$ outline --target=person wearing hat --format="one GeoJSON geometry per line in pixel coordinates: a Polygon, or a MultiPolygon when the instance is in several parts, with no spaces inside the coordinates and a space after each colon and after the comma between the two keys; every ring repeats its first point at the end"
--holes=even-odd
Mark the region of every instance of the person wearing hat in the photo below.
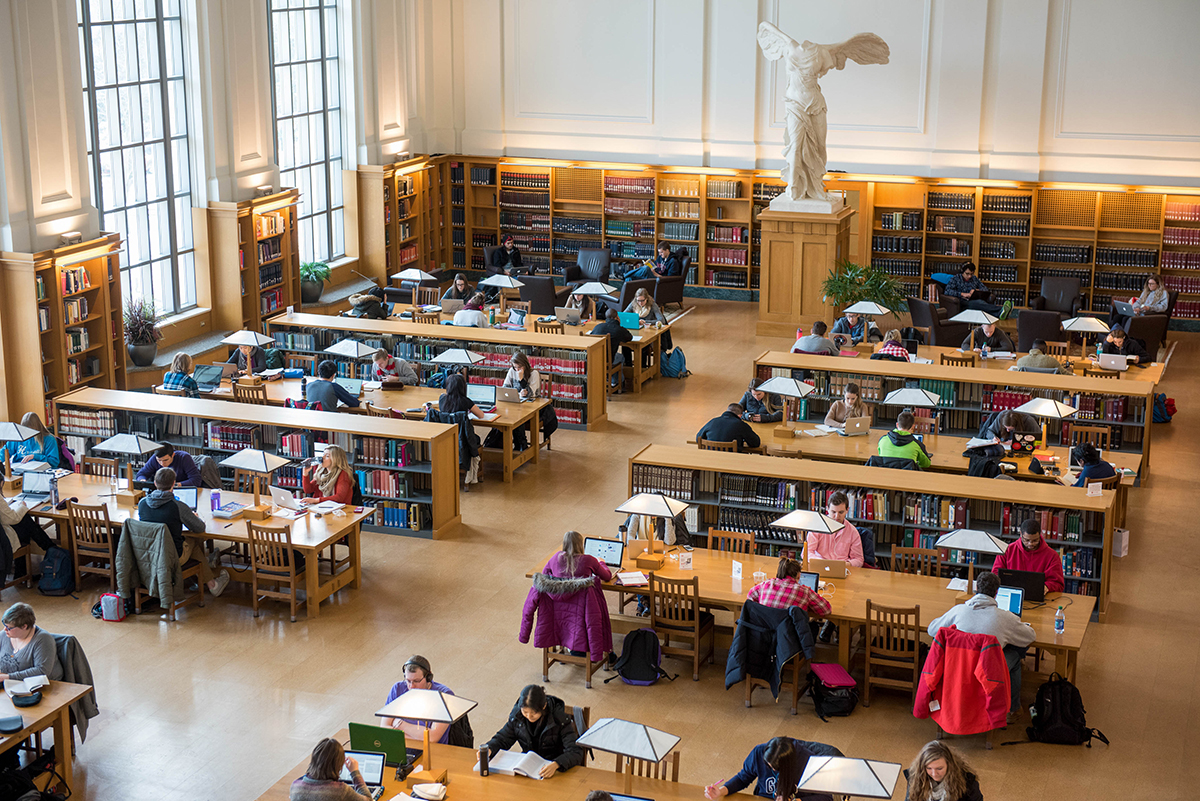
{"type": "MultiPolygon", "coordinates": [[[[412,655],[403,666],[404,679],[396,683],[389,692],[386,703],[390,703],[410,690],[433,690],[453,695],[453,691],[444,685],[433,680],[433,674],[429,660],[422,655],[412,655]]],[[[403,730],[407,738],[423,738],[423,728],[429,728],[431,741],[448,745],[450,723],[424,723],[406,719],[385,717],[382,725],[403,730]]]]}
{"type": "Polygon", "coordinates": [[[515,272],[522,269],[521,253],[516,247],[513,235],[505,235],[502,239],[502,247],[493,250],[488,272],[498,274],[511,275],[515,272]]]}

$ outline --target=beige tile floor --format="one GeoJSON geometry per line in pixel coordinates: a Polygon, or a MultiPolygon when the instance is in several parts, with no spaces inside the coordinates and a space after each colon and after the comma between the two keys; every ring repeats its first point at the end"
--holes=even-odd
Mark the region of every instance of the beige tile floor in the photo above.
{"type": "MultiPolygon", "coordinates": [[[[189,608],[176,624],[148,616],[117,624],[94,621],[88,613],[101,588],[87,583],[79,600],[43,598],[34,591],[7,590],[2,601],[30,600],[47,630],[76,633],[91,659],[102,710],[75,762],[81,799],[254,799],[306,755],[316,739],[354,720],[371,721],[407,655],[420,652],[432,660],[438,680],[481,705],[470,717],[480,742],[501,724],[522,685],[540,680],[540,654],[515,640],[528,585],[523,572],[571,526],[590,534],[613,534],[619,518],[611,510],[625,497],[628,457],[649,442],[680,444],[743,391],[754,355],[789,342],[754,337],[752,305],[700,301],[675,334],[695,374],[684,381],[654,380],[643,395],[615,398],[607,427],[597,432],[560,431],[539,466],[527,465],[508,486],[490,469],[482,486],[463,497],[464,525],[451,540],[429,542],[374,534],[364,538],[364,588],[337,596],[315,621],[288,622],[284,606],[268,604],[262,618],[251,617],[249,591],[236,588],[204,609],[189,608]]],[[[1182,408],[1173,424],[1154,427],[1155,476],[1151,486],[1131,493],[1132,554],[1115,564],[1114,601],[1108,624],[1092,626],[1082,654],[1079,681],[1091,724],[1106,731],[1112,747],[1010,746],[984,752],[980,737],[960,741],[979,775],[986,798],[1123,799],[1196,798],[1200,787],[1197,604],[1195,499],[1200,488],[1200,413],[1196,410],[1198,337],[1184,340],[1163,387],[1182,408]]],[[[699,785],[732,775],[751,746],[779,734],[830,742],[850,754],[906,763],[934,733],[933,723],[913,719],[907,696],[879,691],[871,708],[822,724],[805,699],[796,718],[771,703],[744,709],[739,691],[723,689],[723,653],[696,684],[684,678],[645,688],[598,683],[589,692],[576,668],[555,667],[549,689],[570,703],[591,705],[594,717],[622,715],[682,736],[681,779],[699,785]]],[[[1031,699],[1039,680],[1028,675],[1024,694],[1031,699]]]]}

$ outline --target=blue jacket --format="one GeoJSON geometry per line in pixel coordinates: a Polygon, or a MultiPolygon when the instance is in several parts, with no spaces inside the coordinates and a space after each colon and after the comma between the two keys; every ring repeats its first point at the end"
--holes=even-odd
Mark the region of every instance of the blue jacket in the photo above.
{"type": "Polygon", "coordinates": [[[851,326],[847,317],[839,318],[835,323],[830,335],[839,334],[848,335],[854,344],[862,342],[866,335],[866,317],[860,316],[857,324],[851,326]]]}
{"type": "MultiPolygon", "coordinates": [[[[756,745],[747,757],[741,770],[733,777],[724,783],[730,794],[739,792],[755,782],[754,795],[774,799],[779,774],[766,764],[765,756],[769,743],[756,745]]],[[[796,754],[796,772],[797,780],[801,776],[809,758],[816,753],[807,746],[814,745],[800,740],[793,740],[796,754]]],[[[827,795],[801,794],[800,798],[804,801],[833,800],[827,795]]],[[[837,749],[829,749],[833,753],[837,749]]]]}
{"type": "Polygon", "coordinates": [[[20,462],[27,456],[34,455],[34,460],[46,462],[51,468],[59,468],[61,456],[59,440],[52,435],[47,434],[43,438],[43,444],[39,446],[35,437],[29,439],[22,442],[6,443],[0,450],[0,461],[5,451],[9,452],[11,461],[20,462]]]}

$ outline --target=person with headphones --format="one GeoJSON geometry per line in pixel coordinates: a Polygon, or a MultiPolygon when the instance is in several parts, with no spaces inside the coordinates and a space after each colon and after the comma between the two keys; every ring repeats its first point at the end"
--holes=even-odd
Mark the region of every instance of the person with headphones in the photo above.
{"type": "MultiPolygon", "coordinates": [[[[453,691],[444,685],[433,680],[433,674],[429,660],[422,655],[413,655],[403,665],[404,679],[396,683],[389,692],[386,703],[390,703],[410,690],[434,690],[453,695],[453,691]]],[[[384,717],[382,725],[404,730],[406,737],[419,739],[423,738],[423,729],[429,727],[431,742],[448,744],[450,723],[423,723],[407,719],[384,717]]]]}

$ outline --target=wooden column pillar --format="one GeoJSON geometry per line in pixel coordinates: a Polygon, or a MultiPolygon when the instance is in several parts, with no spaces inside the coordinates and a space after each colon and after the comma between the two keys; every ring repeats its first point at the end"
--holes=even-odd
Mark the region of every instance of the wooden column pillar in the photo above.
{"type": "Polygon", "coordinates": [[[832,214],[816,214],[765,210],[758,216],[762,226],[758,336],[793,337],[798,325],[810,326],[813,321],[821,318],[832,325],[834,309],[824,302],[821,286],[836,262],[849,254],[850,220],[856,211],[848,206],[832,214]]]}

